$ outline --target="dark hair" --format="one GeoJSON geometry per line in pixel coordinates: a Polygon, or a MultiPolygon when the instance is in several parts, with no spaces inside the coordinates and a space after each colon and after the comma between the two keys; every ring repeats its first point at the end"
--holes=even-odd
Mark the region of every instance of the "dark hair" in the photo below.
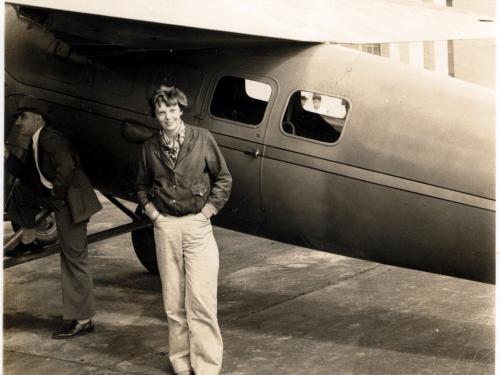
{"type": "Polygon", "coordinates": [[[178,87],[172,86],[161,85],[155,92],[151,102],[153,109],[153,114],[155,111],[155,107],[160,105],[163,103],[167,106],[172,106],[179,105],[180,109],[182,110],[187,107],[188,104],[186,95],[178,87]]]}
{"type": "Polygon", "coordinates": [[[312,101],[317,100],[321,101],[322,99],[321,95],[317,93],[314,93],[312,99],[314,100],[312,101]]]}

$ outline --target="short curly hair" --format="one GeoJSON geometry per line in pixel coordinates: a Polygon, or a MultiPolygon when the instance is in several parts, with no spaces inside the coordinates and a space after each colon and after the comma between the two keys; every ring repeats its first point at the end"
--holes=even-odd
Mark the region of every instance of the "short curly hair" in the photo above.
{"type": "Polygon", "coordinates": [[[188,103],[187,98],[183,91],[176,87],[172,86],[161,85],[155,92],[151,101],[153,108],[153,115],[155,112],[156,107],[163,103],[167,106],[172,106],[179,105],[180,109],[183,110],[187,107],[188,103]]]}

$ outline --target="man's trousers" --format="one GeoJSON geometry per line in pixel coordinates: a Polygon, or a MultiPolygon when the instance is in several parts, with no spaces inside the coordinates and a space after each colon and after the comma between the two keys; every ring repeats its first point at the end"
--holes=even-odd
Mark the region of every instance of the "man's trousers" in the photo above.
{"type": "Polygon", "coordinates": [[[160,215],[156,222],[154,230],[158,265],[162,284],[163,299],[169,326],[169,357],[175,373],[193,369],[197,375],[216,375],[220,373],[222,361],[223,345],[217,319],[217,282],[219,263],[218,249],[214,238],[210,221],[201,213],[177,217],[160,215]]]}
{"type": "Polygon", "coordinates": [[[93,283],[88,257],[87,234],[87,221],[75,224],[72,219],[70,210],[65,201],[44,197],[39,193],[33,191],[22,184],[18,184],[13,192],[12,199],[8,210],[10,218],[24,228],[35,228],[35,216],[40,210],[40,206],[54,210],[55,217],[61,250],[60,254],[63,306],[63,319],[67,320],[80,319],[88,319],[95,315],[93,283]]]}

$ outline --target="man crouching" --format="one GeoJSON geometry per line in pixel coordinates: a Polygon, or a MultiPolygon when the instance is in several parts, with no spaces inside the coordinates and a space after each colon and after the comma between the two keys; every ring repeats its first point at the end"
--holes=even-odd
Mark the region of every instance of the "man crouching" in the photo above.
{"type": "Polygon", "coordinates": [[[34,232],[36,214],[44,207],[54,211],[61,251],[60,255],[63,305],[63,323],[61,328],[52,335],[52,339],[68,339],[94,331],[94,324],[91,318],[95,315],[93,281],[88,257],[87,226],[90,217],[102,208],[88,178],[82,169],[78,155],[67,138],[50,125],[50,110],[47,102],[32,96],[25,96],[20,100],[15,122],[21,136],[30,140],[26,160],[22,161],[6,150],[6,169],[20,181],[14,190],[8,210],[10,218],[23,227],[23,235],[19,244],[6,256],[14,256],[43,250],[37,242],[34,232]]]}

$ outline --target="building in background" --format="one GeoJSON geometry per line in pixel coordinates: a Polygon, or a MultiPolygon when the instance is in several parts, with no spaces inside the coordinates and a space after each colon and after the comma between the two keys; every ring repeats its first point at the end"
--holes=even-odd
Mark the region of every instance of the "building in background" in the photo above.
{"type": "MultiPolygon", "coordinates": [[[[495,38],[489,39],[422,42],[372,44],[350,46],[361,51],[387,57],[392,59],[430,70],[487,87],[495,89],[496,71],[496,55],[495,38]]],[[[423,2],[463,9],[491,17],[495,17],[496,7],[495,0],[422,0],[423,2]]]]}

